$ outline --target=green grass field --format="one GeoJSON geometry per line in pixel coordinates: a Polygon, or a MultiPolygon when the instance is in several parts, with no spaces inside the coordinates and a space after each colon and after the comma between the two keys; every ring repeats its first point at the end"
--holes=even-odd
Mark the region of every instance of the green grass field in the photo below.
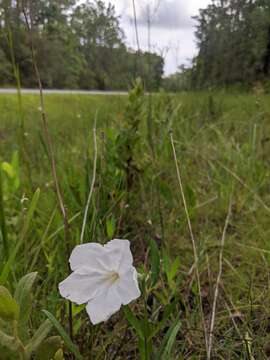
{"type": "MultiPolygon", "coordinates": [[[[92,131],[96,115],[97,159],[96,179],[88,217],[84,241],[104,243],[113,238],[127,239],[131,241],[136,267],[141,274],[142,297],[130,305],[131,313],[122,309],[104,324],[92,327],[83,306],[73,306],[73,342],[78,348],[83,359],[172,359],[207,359],[199,304],[201,299],[206,327],[210,329],[220,257],[222,235],[230,204],[231,212],[224,237],[223,266],[214,318],[212,359],[268,359],[270,355],[270,226],[270,96],[258,94],[198,93],[170,96],[165,94],[141,97],[137,94],[132,97],[104,96],[49,95],[45,97],[45,107],[56,160],[57,173],[70,225],[67,245],[51,172],[48,146],[44,133],[38,96],[23,95],[21,109],[16,95],[0,95],[0,159],[2,163],[1,240],[1,272],[0,281],[13,295],[20,278],[31,272],[38,272],[32,291],[32,312],[21,330],[21,338],[26,344],[46,317],[43,309],[49,311],[68,333],[68,303],[59,296],[58,285],[68,274],[68,253],[79,243],[85,205],[93,175],[94,144],[92,131]],[[189,229],[181,195],[172,145],[173,139],[189,214],[197,248],[198,261],[195,265],[189,229]],[[199,294],[196,279],[196,265],[200,273],[201,290],[199,294]],[[32,199],[38,188],[40,192],[35,208],[32,199]]],[[[71,351],[61,332],[65,359],[71,359],[71,351]]],[[[0,341],[0,345],[6,352],[5,359],[21,359],[7,350],[8,346],[0,341]]],[[[0,328],[9,334],[10,326],[0,321],[0,328]]],[[[58,335],[57,325],[51,329],[50,335],[58,335]]]]}

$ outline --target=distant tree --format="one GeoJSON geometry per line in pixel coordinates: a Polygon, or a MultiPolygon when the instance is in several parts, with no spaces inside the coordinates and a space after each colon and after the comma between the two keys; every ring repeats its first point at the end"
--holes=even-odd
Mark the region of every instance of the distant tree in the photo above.
{"type": "Polygon", "coordinates": [[[34,46],[36,59],[40,70],[42,82],[45,87],[52,88],[115,89],[127,89],[133,80],[137,77],[138,73],[145,73],[149,78],[147,82],[151,88],[156,89],[160,86],[163,72],[163,58],[153,53],[141,54],[141,66],[144,70],[138,72],[135,66],[138,55],[132,51],[128,50],[124,42],[124,35],[114,8],[111,4],[107,5],[101,0],[87,1],[83,3],[73,0],[19,0],[15,1],[7,0],[0,0],[0,85],[10,84],[14,82],[12,72],[11,45],[21,75],[22,85],[32,87],[36,86],[36,80],[33,72],[29,32],[27,30],[25,15],[31,28],[31,36],[34,46]]]}
{"type": "Polygon", "coordinates": [[[194,62],[193,80],[193,84],[200,87],[204,86],[225,86],[238,83],[243,84],[251,84],[255,81],[264,79],[268,72],[270,53],[270,3],[268,0],[215,0],[206,9],[200,10],[200,14],[196,17],[197,23],[196,37],[199,53],[194,62]]]}

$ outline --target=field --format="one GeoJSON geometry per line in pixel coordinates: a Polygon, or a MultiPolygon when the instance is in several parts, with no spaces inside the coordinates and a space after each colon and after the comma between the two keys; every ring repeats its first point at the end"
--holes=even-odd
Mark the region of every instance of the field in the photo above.
{"type": "MultiPolygon", "coordinates": [[[[38,271],[35,281],[31,278],[23,309],[28,309],[29,316],[19,329],[19,336],[25,345],[48,316],[51,320],[50,335],[60,335],[65,359],[137,359],[207,359],[201,307],[208,339],[213,338],[212,359],[268,359],[270,355],[270,245],[269,241],[270,197],[270,96],[258,93],[249,94],[214,92],[185,93],[173,96],[167,95],[142,96],[139,87],[128,97],[122,96],[46,95],[45,110],[55,158],[57,175],[67,213],[69,230],[65,233],[50,164],[51,155],[42,122],[39,95],[22,95],[21,105],[16,95],[0,95],[0,150],[2,189],[0,208],[1,222],[0,281],[13,295],[20,279],[27,274],[38,271]],[[86,225],[84,242],[98,242],[103,244],[114,238],[130,240],[136,268],[140,274],[141,297],[112,316],[108,322],[95,326],[91,325],[83,306],[72,305],[72,318],[67,301],[59,295],[58,285],[70,272],[68,265],[69,254],[75,245],[79,245],[84,212],[93,176],[95,180],[86,225]],[[196,241],[196,252],[194,257],[192,238],[196,241]],[[196,274],[196,268],[199,274],[200,286],[196,274]]],[[[8,344],[0,341],[0,345],[6,350],[6,359],[16,359],[8,344]]],[[[1,332],[11,333],[10,324],[1,324],[1,332]]],[[[59,350],[56,359],[63,359],[63,353],[59,350]]],[[[16,355],[18,359],[26,359],[21,355],[16,355]]]]}

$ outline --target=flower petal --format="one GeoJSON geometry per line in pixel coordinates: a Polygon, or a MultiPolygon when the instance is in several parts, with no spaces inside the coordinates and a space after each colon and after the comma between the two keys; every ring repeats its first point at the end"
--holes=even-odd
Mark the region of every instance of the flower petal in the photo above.
{"type": "Polygon", "coordinates": [[[88,302],[86,309],[91,321],[94,325],[107,320],[115,313],[120,309],[121,305],[121,300],[116,290],[116,287],[112,285],[103,292],[98,296],[88,302]]]}
{"type": "Polygon", "coordinates": [[[88,243],[79,245],[74,248],[72,252],[69,260],[71,269],[74,271],[82,267],[89,267],[93,269],[108,271],[110,268],[110,259],[105,249],[101,244],[95,243],[88,243]]]}
{"type": "Polygon", "coordinates": [[[113,269],[116,271],[120,273],[120,274],[126,272],[132,266],[133,260],[132,254],[130,250],[130,242],[127,240],[116,239],[109,241],[104,247],[108,252],[111,259],[111,262],[115,268],[113,269]]]}
{"type": "Polygon", "coordinates": [[[104,289],[108,288],[108,279],[103,273],[95,272],[90,273],[92,274],[83,275],[79,273],[74,272],[59,284],[59,289],[61,296],[78,304],[83,304],[87,302],[94,297],[99,295],[104,289]]]}
{"type": "Polygon", "coordinates": [[[141,293],[138,285],[137,276],[137,272],[135,268],[131,266],[131,269],[123,275],[121,276],[119,280],[116,284],[117,291],[121,299],[121,304],[126,305],[132,301],[140,297],[141,293]]]}

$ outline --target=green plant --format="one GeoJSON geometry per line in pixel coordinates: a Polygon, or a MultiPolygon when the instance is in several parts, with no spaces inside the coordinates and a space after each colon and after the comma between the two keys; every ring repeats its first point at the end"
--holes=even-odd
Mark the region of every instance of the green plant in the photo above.
{"type": "Polygon", "coordinates": [[[52,325],[50,321],[46,320],[35,330],[29,326],[32,309],[33,296],[32,291],[33,284],[37,276],[37,273],[30,273],[19,280],[15,290],[13,297],[5,286],[0,286],[0,317],[1,321],[0,340],[1,359],[6,360],[12,360],[16,358],[24,360],[30,360],[34,355],[37,360],[65,359],[60,357],[61,339],[59,336],[48,336],[52,329],[52,325]]]}

